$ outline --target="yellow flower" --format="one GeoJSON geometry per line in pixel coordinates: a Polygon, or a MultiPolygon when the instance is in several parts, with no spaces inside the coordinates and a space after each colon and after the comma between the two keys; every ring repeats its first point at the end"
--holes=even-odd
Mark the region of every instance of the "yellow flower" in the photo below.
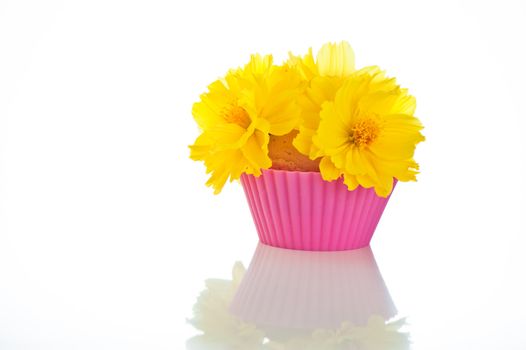
{"type": "Polygon", "coordinates": [[[351,191],[360,185],[366,188],[374,187],[376,193],[380,196],[387,197],[392,190],[393,177],[403,181],[415,180],[419,165],[412,159],[416,144],[424,140],[420,131],[423,127],[417,118],[413,116],[416,105],[415,99],[404,89],[399,88],[394,79],[388,79],[378,67],[367,67],[351,75],[337,92],[334,100],[324,103],[321,110],[319,126],[313,138],[313,142],[323,156],[320,163],[320,171],[324,180],[331,181],[343,175],[345,183],[351,191]]]}
{"type": "Polygon", "coordinates": [[[319,114],[323,103],[334,98],[336,92],[341,86],[347,77],[355,71],[353,50],[347,42],[342,42],[338,44],[330,43],[324,45],[319,51],[315,62],[311,50],[302,58],[291,55],[287,64],[297,70],[307,85],[304,94],[300,97],[299,102],[302,109],[302,123],[300,124],[298,136],[294,139],[294,146],[302,153],[313,159],[320,157],[319,150],[312,141],[315,132],[318,127],[319,121],[319,114]]]}
{"type": "Polygon", "coordinates": [[[422,125],[414,116],[415,100],[405,89],[401,89],[393,78],[389,78],[377,67],[366,67],[356,72],[354,64],[354,53],[347,42],[325,44],[314,58],[311,48],[304,57],[291,55],[284,66],[274,66],[272,56],[253,55],[244,67],[229,71],[225,77],[210,84],[207,91],[193,107],[193,115],[202,132],[190,149],[190,157],[195,160],[203,161],[210,176],[207,185],[212,186],[218,194],[227,180],[233,181],[245,173],[259,176],[262,170],[272,167],[272,160],[269,154],[269,142],[281,141],[294,138],[292,142],[295,149],[313,161],[314,169],[319,169],[324,180],[331,181],[341,177],[351,191],[360,185],[366,188],[373,187],[378,195],[386,197],[392,190],[393,178],[403,181],[416,180],[418,165],[413,159],[416,144],[425,139],[420,132],[422,125]]]}
{"type": "Polygon", "coordinates": [[[261,169],[271,168],[272,163],[268,155],[269,134],[278,135],[285,135],[298,126],[300,118],[300,110],[296,102],[300,86],[299,74],[292,70],[273,65],[272,56],[253,55],[250,61],[244,68],[230,71],[225,78],[214,82],[208,87],[209,91],[201,96],[201,101],[195,103],[192,110],[194,118],[203,132],[190,148],[192,160],[204,161],[208,173],[212,173],[206,185],[214,187],[215,193],[219,193],[227,180],[239,179],[242,173],[261,175],[261,169]]]}

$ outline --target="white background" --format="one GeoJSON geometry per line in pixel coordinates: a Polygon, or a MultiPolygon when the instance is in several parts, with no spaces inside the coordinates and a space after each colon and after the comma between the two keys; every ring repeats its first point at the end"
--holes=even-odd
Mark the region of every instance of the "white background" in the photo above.
{"type": "Polygon", "coordinates": [[[209,83],[231,68],[246,63],[251,52],[273,53],[279,63],[289,51],[302,54],[311,46],[316,50],[326,41],[348,40],[355,50],[357,67],[378,64],[418,98],[417,114],[424,124],[427,141],[419,146],[416,156],[422,167],[418,182],[398,185],[371,245],[396,305],[410,320],[415,349],[526,349],[525,255],[526,133],[525,83],[526,7],[520,2],[435,2],[267,1],[258,3],[246,1],[0,1],[0,6],[0,349],[183,349],[185,340],[195,333],[185,321],[206,277],[228,277],[236,259],[248,264],[258,239],[239,183],[231,184],[217,197],[205,185],[204,166],[189,160],[187,147],[199,133],[191,117],[191,107],[209,83]]]}

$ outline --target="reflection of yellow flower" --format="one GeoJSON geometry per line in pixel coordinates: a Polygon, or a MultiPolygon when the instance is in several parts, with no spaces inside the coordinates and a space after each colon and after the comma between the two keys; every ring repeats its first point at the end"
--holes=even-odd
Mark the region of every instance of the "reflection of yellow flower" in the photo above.
{"type": "Polygon", "coordinates": [[[273,350],[314,350],[351,349],[378,350],[386,349],[393,350],[406,350],[410,348],[409,333],[403,331],[406,325],[405,318],[395,319],[389,321],[378,315],[371,314],[366,325],[354,325],[346,321],[342,322],[338,328],[328,329],[319,328],[310,330],[299,335],[296,329],[283,327],[280,332],[268,332],[264,326],[248,323],[231,314],[228,308],[237,292],[246,272],[245,267],[238,261],[232,269],[232,280],[210,279],[206,281],[206,289],[202,291],[193,307],[194,317],[187,321],[203,333],[192,338],[187,343],[187,349],[206,349],[210,348],[244,350],[260,349],[273,350]]]}
{"type": "Polygon", "coordinates": [[[315,61],[312,54],[312,50],[302,58],[291,55],[288,62],[289,66],[295,68],[307,83],[307,86],[304,93],[299,100],[302,110],[302,123],[300,124],[298,136],[294,139],[294,146],[302,153],[309,156],[313,159],[319,157],[319,149],[313,144],[312,139],[319,123],[319,114],[323,103],[334,98],[336,92],[343,83],[347,77],[353,73],[355,69],[354,62],[354,54],[350,45],[346,42],[342,42],[338,44],[329,43],[324,45],[319,51],[315,61]]]}
{"type": "MultiPolygon", "coordinates": [[[[194,346],[197,348],[214,348],[213,344],[220,344],[229,349],[250,350],[261,349],[260,345],[263,341],[264,336],[264,332],[252,324],[246,323],[230,314],[228,308],[242,280],[246,270],[242,263],[237,262],[232,269],[232,280],[210,279],[206,281],[206,289],[201,292],[193,308],[194,317],[187,321],[203,333],[189,340],[189,345],[194,344],[202,346],[194,346]]],[[[190,346],[187,348],[194,348],[190,346]]]]}
{"type": "Polygon", "coordinates": [[[350,331],[347,334],[349,338],[354,339],[355,343],[360,345],[360,348],[374,350],[382,350],[386,349],[393,350],[405,350],[410,348],[410,343],[409,334],[401,330],[406,327],[406,320],[403,318],[388,322],[380,316],[376,315],[372,315],[369,319],[367,325],[364,327],[356,327],[346,328],[350,331]]]}
{"type": "Polygon", "coordinates": [[[203,132],[191,147],[191,159],[204,161],[207,171],[211,176],[206,185],[215,187],[215,193],[220,192],[227,179],[238,179],[242,173],[261,175],[261,169],[269,169],[272,163],[268,155],[269,134],[278,135],[287,134],[299,124],[300,110],[296,103],[300,82],[297,72],[273,65],[271,56],[254,55],[244,68],[230,71],[224,79],[216,81],[209,86],[209,91],[201,96],[201,101],[194,104],[193,111],[194,118],[203,132]]]}
{"type": "Polygon", "coordinates": [[[344,180],[350,191],[360,185],[366,188],[374,187],[377,194],[384,197],[388,196],[392,189],[394,177],[402,181],[415,180],[418,166],[413,157],[416,144],[424,139],[420,132],[422,125],[413,115],[415,108],[415,99],[404,89],[400,89],[393,79],[389,79],[376,67],[368,67],[354,73],[337,92],[334,101],[324,102],[320,115],[319,127],[313,138],[313,142],[319,149],[323,157],[320,163],[320,170],[323,178],[329,182],[343,175],[344,180]]]}

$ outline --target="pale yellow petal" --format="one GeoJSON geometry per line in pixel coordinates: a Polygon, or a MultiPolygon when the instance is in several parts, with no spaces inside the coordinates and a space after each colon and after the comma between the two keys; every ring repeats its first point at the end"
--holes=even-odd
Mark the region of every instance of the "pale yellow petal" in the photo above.
{"type": "Polygon", "coordinates": [[[244,72],[251,74],[257,77],[266,74],[271,68],[272,70],[273,59],[272,55],[267,55],[263,56],[258,54],[254,54],[256,55],[251,55],[251,58],[248,64],[244,67],[244,72]]]}
{"type": "Polygon", "coordinates": [[[354,59],[354,53],[349,43],[343,41],[338,44],[328,43],[322,46],[317,55],[317,63],[319,74],[322,76],[335,76],[342,77],[350,75],[355,70],[354,59]]]}

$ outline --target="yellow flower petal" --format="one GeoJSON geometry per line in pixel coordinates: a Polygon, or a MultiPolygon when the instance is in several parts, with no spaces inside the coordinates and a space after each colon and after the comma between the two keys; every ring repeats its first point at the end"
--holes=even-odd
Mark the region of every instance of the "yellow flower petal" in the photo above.
{"type": "Polygon", "coordinates": [[[379,91],[368,95],[361,99],[358,107],[363,110],[367,110],[368,112],[383,116],[393,114],[393,113],[400,114],[411,115],[414,113],[416,106],[416,101],[413,96],[407,95],[402,95],[399,90],[393,90],[389,91],[379,91]]]}
{"type": "Polygon", "coordinates": [[[297,70],[303,80],[309,81],[313,78],[318,75],[318,69],[314,60],[311,47],[308,52],[304,57],[296,56],[289,52],[289,59],[286,64],[291,68],[297,70]]]}
{"type": "Polygon", "coordinates": [[[355,190],[359,185],[358,180],[357,182],[356,176],[349,174],[344,174],[344,183],[348,188],[349,191],[355,190]]]}
{"type": "Polygon", "coordinates": [[[366,175],[355,175],[355,177],[356,181],[363,187],[366,188],[370,188],[381,185],[377,182],[373,181],[370,176],[366,175]]]}
{"type": "Polygon", "coordinates": [[[358,147],[352,146],[348,152],[345,165],[345,172],[350,174],[359,175],[367,175],[374,180],[378,178],[377,172],[373,164],[373,159],[369,156],[365,150],[360,150],[358,147]]]}
{"type": "Polygon", "coordinates": [[[377,182],[374,187],[375,191],[376,194],[381,197],[386,197],[392,192],[393,186],[393,176],[384,175],[380,177],[380,178],[377,182]]]}
{"type": "Polygon", "coordinates": [[[344,150],[348,144],[349,140],[349,132],[346,125],[342,122],[342,118],[339,111],[333,102],[326,102],[323,106],[320,115],[320,123],[317,131],[313,138],[313,143],[321,149],[323,149],[323,155],[334,155],[344,150]]]}
{"type": "Polygon", "coordinates": [[[264,56],[257,54],[251,56],[251,58],[248,64],[244,67],[243,73],[247,74],[251,74],[255,76],[262,76],[266,74],[269,70],[273,68],[273,59],[272,55],[266,55],[264,56]]]}
{"type": "Polygon", "coordinates": [[[190,150],[190,158],[197,161],[201,161],[205,159],[208,154],[210,153],[210,149],[214,142],[206,132],[199,136],[196,140],[194,144],[189,146],[190,150]]]}
{"type": "Polygon", "coordinates": [[[317,64],[320,76],[349,76],[354,70],[354,53],[349,43],[342,41],[340,44],[328,43],[322,46],[317,55],[317,64]]]}
{"type": "Polygon", "coordinates": [[[332,162],[329,157],[323,157],[320,162],[319,166],[321,175],[324,180],[327,181],[332,181],[338,179],[342,174],[342,172],[337,168],[336,168],[332,162]]]}
{"type": "Polygon", "coordinates": [[[312,138],[315,134],[315,130],[308,128],[304,126],[300,126],[298,134],[293,141],[294,147],[301,153],[305,155],[310,155],[312,147],[314,146],[312,142],[312,138]]]}
{"type": "Polygon", "coordinates": [[[268,149],[269,135],[260,131],[256,131],[247,141],[243,148],[241,150],[245,158],[251,167],[248,172],[255,175],[259,176],[261,173],[260,169],[265,169],[270,168],[272,164],[271,160],[268,155],[268,149]]]}
{"type": "Polygon", "coordinates": [[[211,176],[207,182],[206,185],[214,188],[214,194],[218,194],[230,176],[231,180],[238,179],[241,173],[240,169],[245,167],[246,163],[242,154],[239,150],[226,150],[224,151],[217,152],[205,160],[205,165],[207,168],[207,173],[211,173],[211,176]]]}

